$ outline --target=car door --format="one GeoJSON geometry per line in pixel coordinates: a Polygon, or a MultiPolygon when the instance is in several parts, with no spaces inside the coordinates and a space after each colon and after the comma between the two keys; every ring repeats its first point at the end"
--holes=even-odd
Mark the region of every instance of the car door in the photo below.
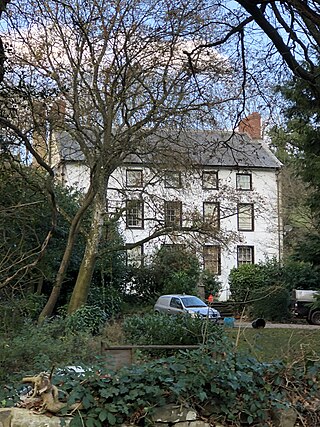
{"type": "Polygon", "coordinates": [[[176,297],[172,297],[170,301],[169,307],[170,305],[170,311],[169,309],[170,314],[181,314],[183,311],[183,306],[181,301],[180,298],[176,297]]]}

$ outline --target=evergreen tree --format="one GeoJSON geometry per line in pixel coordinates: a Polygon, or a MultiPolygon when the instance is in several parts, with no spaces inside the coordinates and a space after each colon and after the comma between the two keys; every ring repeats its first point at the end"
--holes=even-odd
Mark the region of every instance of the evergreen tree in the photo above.
{"type": "MultiPolygon", "coordinates": [[[[292,257],[297,260],[310,262],[314,265],[319,265],[320,241],[320,134],[320,99],[315,95],[316,91],[301,78],[294,78],[278,89],[286,101],[286,106],[284,111],[285,119],[285,124],[281,127],[273,130],[272,134],[273,142],[277,149],[277,154],[280,154],[286,166],[285,178],[288,178],[288,169],[291,177],[295,177],[296,184],[300,186],[295,188],[294,195],[290,203],[285,204],[284,211],[290,212],[286,219],[289,220],[289,235],[294,236],[294,241],[290,242],[293,248],[292,257]],[[303,184],[299,184],[299,177],[303,184]],[[297,209],[303,205],[304,209],[297,209]]],[[[288,196],[287,188],[290,184],[285,180],[284,185],[284,193],[288,196]]],[[[320,88],[320,77],[315,84],[320,88]]]]}

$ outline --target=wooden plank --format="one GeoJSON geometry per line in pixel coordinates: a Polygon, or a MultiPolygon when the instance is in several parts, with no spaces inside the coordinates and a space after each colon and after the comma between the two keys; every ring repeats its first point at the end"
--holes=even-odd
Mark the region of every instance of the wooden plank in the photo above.
{"type": "Polygon", "coordinates": [[[178,350],[195,349],[199,348],[199,345],[128,345],[112,346],[108,345],[105,341],[101,341],[101,354],[106,356],[107,367],[111,369],[118,369],[124,366],[128,366],[134,363],[134,350],[172,350],[176,349],[178,350]]]}
{"type": "Polygon", "coordinates": [[[133,350],[129,348],[125,349],[113,348],[109,348],[104,350],[104,354],[106,357],[106,364],[108,368],[117,370],[118,369],[124,366],[128,366],[132,364],[133,362],[133,350]]]}

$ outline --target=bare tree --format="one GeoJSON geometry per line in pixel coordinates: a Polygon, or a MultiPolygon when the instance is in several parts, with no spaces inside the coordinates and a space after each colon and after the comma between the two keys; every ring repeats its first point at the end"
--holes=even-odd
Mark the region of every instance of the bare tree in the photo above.
{"type": "Polygon", "coordinates": [[[258,1],[238,0],[237,3],[243,7],[255,23],[263,30],[293,74],[307,81],[316,90],[315,86],[318,76],[317,67],[320,44],[320,9],[318,1],[300,1],[296,0],[278,1],[258,1]]]}
{"type": "MultiPolygon", "coordinates": [[[[289,69],[294,75],[307,81],[318,100],[319,96],[318,78],[319,34],[320,13],[318,1],[274,0],[246,1],[151,1],[130,0],[113,2],[104,0],[23,2],[8,16],[11,41],[10,61],[15,64],[15,69],[9,67],[6,83],[12,82],[12,92],[22,92],[28,119],[19,139],[25,143],[29,137],[29,147],[52,177],[54,158],[52,149],[58,134],[75,143],[69,146],[78,153],[90,173],[90,183],[81,208],[73,219],[65,252],[53,292],[41,317],[51,314],[60,291],[70,255],[84,212],[93,207],[92,227],[83,261],[70,305],[70,312],[85,302],[104,223],[108,220],[116,221],[117,217],[106,213],[105,189],[113,172],[131,155],[141,156],[151,152],[159,153],[159,146],[149,144],[151,135],[158,134],[165,128],[180,130],[192,126],[198,129],[215,128],[221,116],[228,127],[236,126],[250,103],[274,107],[265,93],[277,80],[275,63],[281,72],[289,69]]],[[[2,125],[18,131],[19,126],[14,127],[2,119],[2,125]]],[[[155,235],[171,231],[164,228],[155,230],[155,235]]]]}
{"type": "MultiPolygon", "coordinates": [[[[118,220],[118,214],[107,215],[106,189],[112,174],[131,155],[139,156],[164,152],[168,156],[176,151],[175,145],[183,128],[203,129],[215,127],[225,101],[236,102],[244,86],[233,79],[234,66],[226,56],[204,46],[210,42],[216,30],[216,23],[208,19],[218,11],[216,5],[208,6],[207,2],[192,1],[185,5],[180,2],[130,0],[122,2],[76,0],[61,2],[54,1],[22,3],[18,14],[11,13],[11,61],[16,65],[7,76],[7,83],[19,88],[24,97],[29,126],[26,133],[33,141],[30,148],[50,175],[54,169],[54,149],[63,139],[86,166],[89,172],[90,182],[81,207],[72,221],[66,248],[51,295],[41,315],[41,319],[51,314],[58,298],[75,240],[84,214],[88,208],[92,209],[91,226],[84,255],[69,306],[70,313],[86,302],[104,224],[118,220]],[[176,131],[177,138],[150,144],[150,137],[161,133],[166,127],[176,131]]],[[[150,238],[174,230],[161,226],[150,238]]],[[[186,164],[188,152],[177,151],[180,162],[186,164]]],[[[203,232],[200,226],[184,231],[203,232]]]]}

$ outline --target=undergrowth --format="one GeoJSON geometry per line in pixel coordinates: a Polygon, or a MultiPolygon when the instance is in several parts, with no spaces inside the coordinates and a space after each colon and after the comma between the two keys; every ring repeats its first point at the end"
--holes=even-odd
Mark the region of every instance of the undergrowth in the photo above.
{"type": "MultiPolygon", "coordinates": [[[[2,338],[0,342],[0,406],[10,406],[18,402],[22,376],[33,375],[45,370],[50,372],[54,366],[53,381],[62,392],[61,399],[68,395],[68,404],[81,401],[83,408],[80,412],[74,412],[70,427],[101,427],[131,423],[146,426],[153,425],[153,413],[157,407],[169,404],[181,405],[196,410],[202,418],[213,424],[219,422],[226,426],[271,426],[273,414],[280,408],[293,408],[306,426],[320,425],[319,417],[315,407],[320,390],[318,386],[320,367],[319,358],[300,358],[298,363],[283,361],[262,362],[242,350],[236,350],[234,344],[221,327],[202,321],[162,316],[153,319],[146,316],[142,319],[132,318],[124,323],[125,338],[130,337],[132,343],[170,344],[170,339],[191,338],[200,345],[197,350],[178,351],[171,356],[144,361],[116,371],[107,370],[106,361],[98,357],[100,340],[87,334],[70,333],[63,322],[58,319],[40,326],[29,324],[15,337],[2,338]],[[63,368],[69,365],[84,365],[90,366],[80,373],[63,368]]],[[[113,323],[113,333],[121,334],[113,323]]]]}
{"type": "MultiPolygon", "coordinates": [[[[319,364],[309,361],[302,366],[288,366],[281,362],[261,363],[254,358],[242,353],[234,352],[225,341],[220,345],[209,343],[193,351],[179,351],[175,355],[120,369],[116,372],[107,370],[103,361],[97,363],[81,374],[60,371],[54,378],[59,388],[69,395],[68,404],[81,401],[83,406],[81,411],[75,413],[69,427],[103,427],[130,423],[143,426],[148,426],[154,424],[153,415],[156,407],[173,404],[195,409],[204,419],[213,424],[218,421],[227,426],[253,426],[266,427],[272,425],[272,417],[276,410],[292,407],[300,414],[301,419],[307,420],[309,416],[315,417],[313,407],[319,392],[318,382],[319,378],[319,364]]],[[[305,425],[313,426],[307,421],[305,425]]]]}

